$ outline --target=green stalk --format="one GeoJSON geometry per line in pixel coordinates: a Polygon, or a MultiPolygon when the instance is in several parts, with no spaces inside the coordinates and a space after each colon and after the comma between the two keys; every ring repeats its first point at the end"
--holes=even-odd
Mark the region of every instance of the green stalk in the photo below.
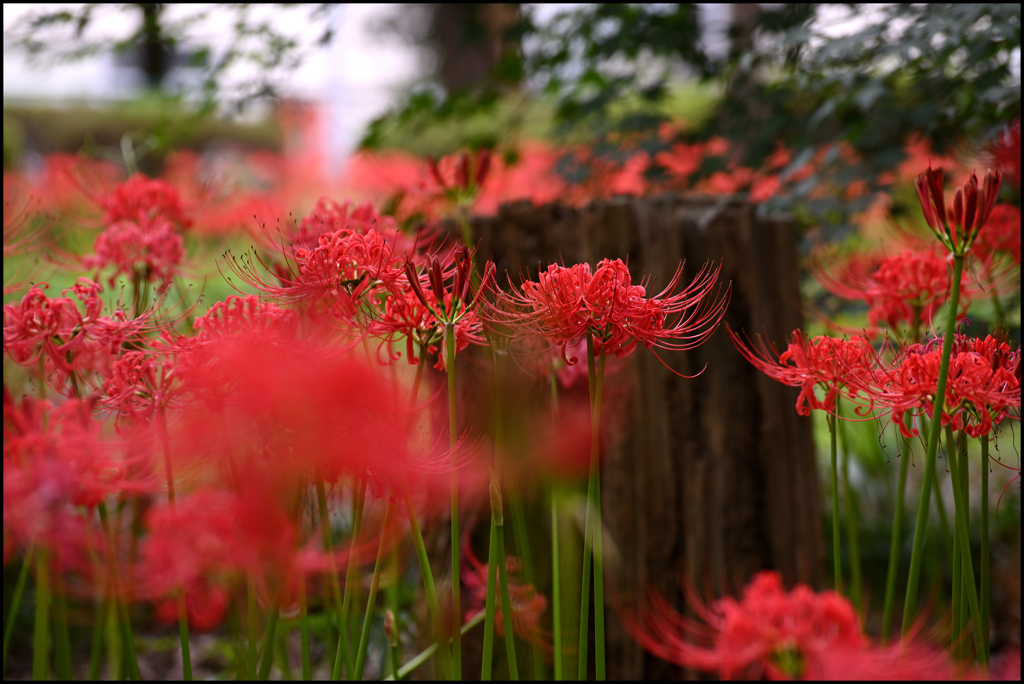
{"type": "Polygon", "coordinates": [[[247,584],[247,614],[248,648],[247,677],[252,681],[256,680],[258,672],[257,667],[257,618],[256,597],[253,585],[251,579],[247,584]]]}
{"type": "MultiPolygon", "coordinates": [[[[398,679],[403,679],[430,659],[439,648],[439,643],[435,642],[400,668],[398,672],[398,679]]],[[[485,617],[484,611],[480,611],[472,618],[463,625],[460,631],[460,635],[465,635],[474,627],[484,621],[485,617]]],[[[385,681],[392,681],[396,678],[393,675],[385,678],[385,681]]],[[[442,646],[441,651],[447,650],[442,646]]]]}
{"type": "Polygon", "coordinates": [[[488,561],[487,589],[485,603],[485,615],[483,645],[481,677],[481,681],[490,681],[492,676],[493,642],[495,627],[495,613],[497,573],[497,528],[493,513],[490,525],[488,561]]]}
{"type": "Polygon", "coordinates": [[[96,611],[90,651],[90,656],[88,673],[87,678],[90,681],[96,681],[99,677],[102,661],[103,636],[108,613],[109,603],[106,599],[102,599],[96,611]]]}
{"type": "Polygon", "coordinates": [[[981,483],[981,519],[982,531],[980,557],[980,609],[982,630],[985,652],[989,653],[990,579],[990,532],[989,509],[990,505],[989,492],[989,440],[987,434],[980,437],[982,466],[981,483]]]}
{"type": "Polygon", "coordinates": [[[597,364],[595,361],[593,335],[587,332],[588,376],[590,383],[592,426],[591,456],[584,544],[583,591],[581,601],[579,679],[584,681],[587,676],[587,659],[586,654],[589,638],[589,587],[590,563],[592,557],[594,569],[595,633],[595,666],[596,678],[600,681],[605,679],[604,617],[603,582],[603,563],[599,452],[600,412],[605,361],[605,355],[602,348],[597,364]]]}
{"type": "MultiPolygon", "coordinates": [[[[953,532],[952,571],[951,624],[951,656],[955,659],[959,659],[962,650],[962,642],[961,637],[965,622],[962,610],[962,593],[963,573],[962,550],[963,542],[959,533],[959,527],[955,526],[953,532]]],[[[952,463],[957,457],[956,449],[951,427],[946,426],[947,456],[948,463],[952,463]]],[[[959,488],[959,483],[954,476],[952,483],[954,489],[959,488]]]]}
{"type": "MultiPolygon", "coordinates": [[[[443,626],[438,597],[435,584],[417,516],[410,500],[406,497],[407,510],[416,553],[422,576],[429,610],[437,632],[440,639],[443,626]]],[[[440,648],[439,654],[445,678],[451,679],[452,673],[450,653],[446,644],[440,648]]]]}
{"type": "MultiPolygon", "coordinates": [[[[329,568],[334,624],[339,627],[342,603],[341,592],[338,580],[336,564],[332,553],[333,543],[324,482],[321,476],[315,483],[323,547],[329,558],[329,568]]],[[[338,656],[336,652],[332,654],[328,647],[329,669],[333,674],[335,661],[338,656]]],[[[329,618],[327,633],[325,639],[329,645],[332,641],[333,633],[330,628],[331,622],[329,618]]]]}
{"type": "Polygon", "coordinates": [[[109,539],[109,555],[108,562],[111,569],[114,588],[114,594],[115,608],[114,613],[122,643],[123,655],[127,665],[128,676],[130,680],[137,681],[141,678],[139,673],[127,603],[122,594],[122,587],[116,561],[116,554],[114,530],[110,525],[105,503],[101,502],[97,507],[103,529],[109,539]]]}
{"type": "MultiPolygon", "coordinates": [[[[964,575],[962,589],[966,594],[972,622],[976,650],[980,664],[984,666],[988,665],[988,655],[984,647],[978,597],[975,588],[975,580],[971,555],[969,549],[969,541],[963,545],[965,550],[962,556],[964,575]]],[[[953,482],[954,502],[954,516],[956,527],[962,541],[969,540],[966,504],[963,494],[963,488],[966,482],[966,472],[961,470],[956,459],[950,457],[949,462],[953,482]]]]}
{"type": "Polygon", "coordinates": [[[302,675],[303,681],[311,681],[312,677],[310,653],[308,614],[305,577],[301,577],[299,580],[298,592],[300,632],[300,644],[302,668],[302,675]]]}
{"type": "Polygon", "coordinates": [[[337,681],[341,680],[341,667],[344,662],[347,676],[351,676],[351,656],[349,638],[349,613],[350,603],[357,565],[354,561],[355,549],[361,526],[362,516],[365,499],[366,481],[360,479],[354,488],[352,528],[350,543],[350,554],[346,574],[346,578],[340,622],[339,636],[333,674],[333,680],[337,681]]]}
{"type": "Polygon", "coordinates": [[[13,631],[24,593],[35,548],[30,544],[22,560],[22,566],[12,595],[11,604],[5,626],[3,645],[3,675],[6,676],[6,670],[13,631]]]}
{"type": "MultiPolygon", "coordinates": [[[[454,324],[450,322],[445,327],[446,364],[448,384],[448,402],[450,441],[452,469],[451,476],[451,507],[452,587],[452,612],[457,625],[461,620],[460,543],[458,474],[455,469],[456,461],[455,448],[458,440],[455,363],[456,346],[454,324]]],[[[453,674],[455,679],[462,679],[461,652],[461,633],[455,629],[453,636],[453,674]]]]}
{"type": "Polygon", "coordinates": [[[956,331],[956,313],[958,309],[964,257],[954,255],[952,286],[946,332],[943,341],[930,435],[928,440],[921,494],[918,509],[905,601],[902,629],[903,634],[907,633],[913,624],[916,607],[916,601],[928,515],[929,501],[934,475],[936,453],[941,425],[953,338],[956,331]]]}
{"type": "Polygon", "coordinates": [[[371,623],[380,581],[380,577],[383,565],[387,534],[391,516],[391,505],[389,499],[385,505],[385,510],[382,535],[376,560],[368,600],[356,656],[356,660],[352,679],[361,681],[366,658],[371,623]]]}
{"type": "Polygon", "coordinates": [[[837,450],[837,417],[829,412],[826,418],[830,435],[831,470],[833,552],[834,578],[834,590],[842,594],[840,525],[838,483],[837,450]]]}
{"type": "Polygon", "coordinates": [[[502,616],[510,678],[513,682],[519,680],[517,660],[516,656],[512,620],[513,607],[510,598],[510,592],[509,588],[510,580],[508,576],[505,551],[504,534],[504,528],[501,517],[495,523],[498,561],[501,565],[499,569],[504,581],[498,581],[502,602],[502,616]]]}
{"type": "Polygon", "coordinates": [[[258,673],[257,678],[260,682],[268,679],[271,667],[276,640],[277,625],[279,618],[279,609],[278,600],[275,598],[268,616],[268,622],[264,639],[263,651],[258,673]]]}
{"type": "Polygon", "coordinates": [[[49,621],[49,561],[48,552],[43,548],[38,548],[36,554],[36,600],[35,629],[33,641],[33,661],[32,678],[36,681],[48,679],[49,671],[48,663],[50,646],[49,621]]]}
{"type": "MultiPolygon", "coordinates": [[[[968,532],[969,530],[969,515],[970,511],[969,504],[968,469],[966,434],[962,430],[958,436],[958,468],[961,475],[961,493],[965,516],[968,520],[968,532]]],[[[968,600],[961,585],[961,601],[960,612],[961,620],[958,626],[958,634],[962,634],[966,627],[969,610],[968,600]]],[[[969,557],[971,553],[970,537],[963,537],[961,541],[961,558],[966,553],[969,557]]],[[[968,654],[967,644],[961,641],[961,658],[966,658],[968,654]]],[[[963,582],[964,571],[962,567],[961,577],[963,582]]],[[[977,620],[977,614],[973,618],[977,620]]]]}
{"type": "Polygon", "coordinates": [[[866,615],[866,610],[862,605],[861,574],[858,533],[856,517],[856,510],[855,493],[849,482],[849,448],[845,432],[844,424],[839,416],[840,401],[837,396],[836,405],[837,426],[843,454],[842,467],[845,524],[849,548],[851,581],[850,588],[851,599],[856,611],[862,615],[866,615]]]}
{"type": "Polygon", "coordinates": [[[61,573],[54,573],[53,614],[54,642],[56,661],[55,671],[58,679],[69,681],[73,678],[67,616],[67,605],[61,573]]]}
{"type": "Polygon", "coordinates": [[[895,511],[890,546],[889,560],[887,573],[881,632],[882,643],[888,643],[891,632],[892,619],[894,610],[896,578],[898,572],[899,558],[903,529],[903,519],[905,492],[909,461],[911,460],[911,440],[904,437],[899,473],[895,511]]]}
{"type": "MultiPolygon", "coordinates": [[[[190,652],[190,639],[187,615],[185,588],[179,585],[175,590],[180,643],[182,652],[183,674],[183,679],[188,682],[193,680],[190,652]]],[[[165,407],[161,407],[158,413],[161,439],[163,446],[166,478],[168,490],[168,503],[172,516],[176,521],[176,506],[174,482],[165,407]]]]}
{"type": "Polygon", "coordinates": [[[563,663],[562,644],[560,566],[559,532],[558,528],[559,524],[558,507],[555,493],[553,487],[550,495],[552,562],[552,592],[553,614],[553,626],[554,634],[553,638],[554,660],[554,676],[556,681],[563,681],[563,663]]]}

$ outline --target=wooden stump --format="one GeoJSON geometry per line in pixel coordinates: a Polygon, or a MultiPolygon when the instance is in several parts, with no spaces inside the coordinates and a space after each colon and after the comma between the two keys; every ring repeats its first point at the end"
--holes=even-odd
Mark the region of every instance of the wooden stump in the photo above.
{"type": "MultiPolygon", "coordinates": [[[[677,373],[700,376],[689,380],[672,373],[648,350],[640,348],[629,357],[628,427],[618,438],[606,442],[602,468],[603,513],[606,531],[622,559],[606,569],[609,600],[628,599],[650,584],[679,609],[686,608],[679,582],[685,575],[703,595],[709,583],[715,592],[737,593],[758,569],[779,569],[788,585],[798,580],[819,587],[824,579],[825,549],[810,420],[795,414],[797,391],[770,380],[742,358],[730,342],[723,324],[700,348],[686,352],[658,352],[677,373]]],[[[503,206],[495,217],[474,217],[472,224],[482,259],[494,259],[501,281],[506,270],[517,283],[521,274],[536,279],[538,266],[626,257],[636,283],[644,271],[654,275],[649,291],[659,292],[684,258],[684,285],[708,259],[722,264],[721,279],[732,282],[732,298],[724,320],[735,332],[762,333],[784,349],[786,335],[802,325],[798,286],[797,233],[792,222],[758,219],[752,206],[732,198],[670,195],[602,201],[579,209],[522,202],[503,206]]],[[[645,654],[628,636],[609,604],[607,635],[608,678],[648,679],[679,676],[679,669],[645,654]]]]}

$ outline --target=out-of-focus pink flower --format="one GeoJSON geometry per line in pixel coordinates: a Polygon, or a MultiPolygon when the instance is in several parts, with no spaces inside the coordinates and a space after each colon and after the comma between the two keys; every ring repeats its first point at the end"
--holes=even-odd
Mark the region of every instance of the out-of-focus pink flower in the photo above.
{"type": "MultiPolygon", "coordinates": [[[[518,557],[506,556],[504,569],[499,567],[496,573],[498,598],[495,603],[495,630],[500,637],[505,635],[502,606],[502,585],[507,583],[512,612],[511,621],[514,633],[525,641],[548,652],[552,651],[552,636],[549,630],[542,628],[541,621],[547,607],[547,599],[530,584],[523,584],[520,578],[521,566],[518,557]]],[[[467,617],[474,615],[485,609],[488,579],[488,565],[481,562],[472,552],[468,534],[463,543],[462,555],[465,562],[461,576],[463,585],[470,595],[470,603],[466,610],[467,617]]]]}
{"type": "Polygon", "coordinates": [[[155,280],[165,285],[174,278],[184,257],[184,244],[182,236],[172,223],[161,216],[150,218],[140,214],[138,221],[124,220],[113,223],[97,237],[94,248],[94,254],[84,260],[85,267],[103,270],[112,267],[114,271],[107,280],[111,286],[119,275],[134,277],[138,273],[147,281],[155,280]]]}
{"type": "MultiPolygon", "coordinates": [[[[905,324],[917,329],[928,327],[934,316],[947,301],[951,284],[951,276],[946,259],[930,249],[904,251],[890,256],[857,253],[841,259],[831,252],[818,253],[814,258],[811,267],[812,273],[826,289],[839,297],[866,302],[869,308],[868,319],[873,327],[885,322],[893,331],[905,324]]],[[[960,294],[961,316],[965,313],[977,289],[966,283],[960,294]]]]}
{"type": "Polygon", "coordinates": [[[150,179],[141,174],[135,174],[126,181],[117,186],[113,193],[101,200],[100,204],[104,211],[103,222],[107,226],[121,222],[132,222],[140,225],[152,223],[161,218],[182,230],[189,228],[192,222],[177,190],[165,181],[157,179],[150,179]]]}
{"type": "Polygon", "coordinates": [[[833,591],[815,592],[805,585],[798,585],[788,592],[783,587],[781,577],[777,572],[761,572],[753,578],[740,599],[722,598],[706,606],[690,591],[690,602],[700,621],[681,616],[656,592],[649,592],[647,604],[637,614],[622,611],[623,622],[635,640],[655,656],[688,668],[717,673],[721,678],[820,679],[911,679],[948,678],[953,672],[945,652],[907,641],[888,647],[874,647],[861,631],[856,613],[849,601],[833,591]]]}

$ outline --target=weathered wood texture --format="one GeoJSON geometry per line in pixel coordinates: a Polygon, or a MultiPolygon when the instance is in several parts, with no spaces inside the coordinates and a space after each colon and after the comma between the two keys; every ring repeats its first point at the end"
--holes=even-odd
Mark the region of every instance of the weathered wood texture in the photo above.
{"type": "MultiPolygon", "coordinates": [[[[681,609],[685,604],[678,581],[683,573],[702,591],[709,581],[716,591],[738,591],[758,569],[778,569],[789,583],[799,580],[819,586],[823,578],[825,554],[810,421],[795,414],[796,390],[779,385],[754,369],[734,349],[723,326],[696,351],[660,353],[664,361],[681,374],[699,376],[690,380],[671,373],[649,350],[638,349],[629,360],[628,426],[621,438],[606,443],[602,469],[603,511],[607,533],[621,554],[621,563],[606,574],[610,597],[629,597],[649,583],[681,609]]],[[[482,258],[493,258],[500,274],[507,270],[516,283],[520,273],[536,278],[537,268],[556,260],[567,265],[618,257],[627,259],[635,281],[644,270],[655,275],[651,290],[658,291],[685,258],[684,283],[709,259],[723,264],[721,278],[732,283],[732,298],[724,320],[734,330],[765,334],[778,346],[792,330],[802,326],[798,288],[797,235],[791,222],[758,219],[752,206],[732,199],[674,195],[610,200],[577,209],[554,205],[536,207],[526,202],[502,206],[497,216],[472,219],[482,258]]],[[[679,676],[679,669],[648,656],[631,640],[609,606],[607,663],[609,678],[658,678],[679,676]]]]}

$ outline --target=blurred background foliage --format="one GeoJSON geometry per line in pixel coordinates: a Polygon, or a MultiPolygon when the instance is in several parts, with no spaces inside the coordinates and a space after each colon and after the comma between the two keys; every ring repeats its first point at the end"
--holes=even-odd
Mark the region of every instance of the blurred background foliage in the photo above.
{"type": "MultiPolygon", "coordinates": [[[[936,153],[970,155],[1020,113],[1020,6],[1010,4],[734,5],[727,56],[713,58],[703,43],[694,5],[593,4],[569,7],[541,26],[527,7],[495,16],[482,5],[465,5],[462,31],[438,32],[435,27],[443,5],[420,10],[436,19],[418,23],[420,34],[401,22],[385,28],[404,37],[433,45],[440,65],[432,82],[419,85],[402,103],[370,126],[362,145],[372,149],[395,148],[443,154],[459,148],[512,145],[523,136],[539,135],[558,143],[587,142],[596,157],[617,165],[638,149],[653,154],[674,144],[720,136],[734,143],[737,164],[758,168],[780,145],[795,154],[783,177],[793,176],[823,149],[826,163],[763,206],[766,211],[795,212],[809,221],[849,229],[849,217],[866,209],[872,198],[870,192],[851,199],[820,188],[846,188],[857,179],[869,182],[869,190],[888,190],[890,173],[905,158],[907,141],[927,139],[936,153]],[[473,73],[452,76],[442,65],[473,62],[473,73]],[[683,129],[666,137],[664,123],[685,120],[683,129]],[[833,24],[846,22],[853,28],[837,33],[833,24]],[[490,71],[482,71],[480,54],[490,59],[490,71]],[[840,154],[840,146],[847,146],[856,154],[840,154]]],[[[647,173],[661,173],[656,161],[647,173]]]]}

